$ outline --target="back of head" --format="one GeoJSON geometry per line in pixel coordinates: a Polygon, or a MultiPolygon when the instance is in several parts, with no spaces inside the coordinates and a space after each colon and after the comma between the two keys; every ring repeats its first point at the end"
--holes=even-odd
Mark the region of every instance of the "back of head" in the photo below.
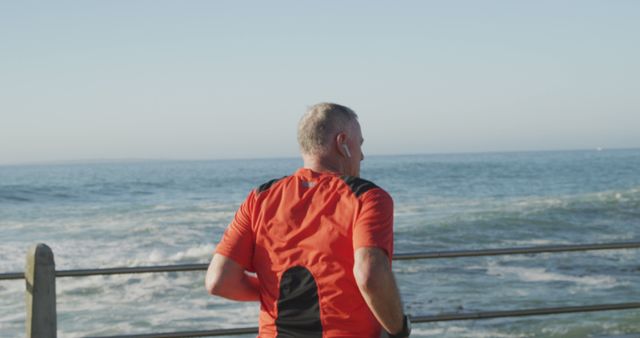
{"type": "Polygon", "coordinates": [[[358,117],[356,113],[348,107],[332,103],[319,103],[309,108],[309,109],[301,119],[298,126],[298,140],[302,154],[313,155],[321,154],[330,147],[332,137],[338,133],[344,131],[356,122],[358,117]]]}

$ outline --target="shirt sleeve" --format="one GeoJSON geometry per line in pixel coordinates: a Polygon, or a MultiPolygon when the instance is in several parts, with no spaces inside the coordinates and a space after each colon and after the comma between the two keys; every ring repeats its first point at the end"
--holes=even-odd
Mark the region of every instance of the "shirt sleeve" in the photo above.
{"type": "Polygon", "coordinates": [[[251,212],[255,199],[255,191],[252,191],[246,199],[241,205],[237,211],[233,220],[228,226],[216,248],[216,253],[220,254],[231,259],[242,266],[249,271],[254,271],[252,262],[254,249],[254,238],[251,221],[251,212]]]}
{"type": "Polygon", "coordinates": [[[355,223],[353,233],[353,244],[354,250],[363,247],[377,247],[383,249],[391,261],[393,254],[393,201],[390,195],[385,191],[379,188],[368,191],[361,196],[361,209],[355,223]]]}

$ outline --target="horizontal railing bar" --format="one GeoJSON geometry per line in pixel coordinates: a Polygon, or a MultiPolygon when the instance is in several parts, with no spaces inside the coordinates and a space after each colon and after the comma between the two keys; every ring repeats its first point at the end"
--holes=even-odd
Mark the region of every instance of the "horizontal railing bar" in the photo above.
{"type": "MultiPolygon", "coordinates": [[[[493,311],[470,313],[454,313],[434,315],[416,316],[411,316],[412,323],[422,323],[465,320],[480,320],[502,318],[528,316],[534,316],[558,314],[577,313],[601,311],[621,310],[636,309],[640,308],[640,302],[632,303],[604,304],[581,306],[574,306],[547,308],[540,308],[505,311],[493,311]]],[[[209,330],[183,332],[157,333],[117,336],[90,337],[93,338],[173,338],[196,337],[206,337],[228,335],[253,334],[258,332],[258,327],[246,327],[242,328],[209,330]]]]}
{"type": "MultiPolygon", "coordinates": [[[[204,263],[198,263],[196,264],[164,265],[158,266],[119,267],[112,268],[92,269],[60,270],[55,271],[57,277],[80,277],[98,275],[109,275],[124,274],[147,273],[174,272],[203,271],[207,269],[208,264],[204,263]]],[[[0,280],[19,279],[24,279],[24,273],[20,272],[13,272],[11,273],[4,273],[0,274],[0,280]]]]}
{"type": "Polygon", "coordinates": [[[76,277],[80,276],[103,275],[128,274],[129,273],[148,273],[171,272],[202,271],[207,269],[208,264],[204,263],[200,263],[198,264],[188,264],[174,265],[152,266],[128,267],[122,267],[98,269],[65,270],[56,271],[56,277],[76,277]]]}
{"type": "Polygon", "coordinates": [[[502,311],[492,311],[472,313],[456,313],[425,316],[412,316],[411,321],[417,323],[423,323],[449,321],[489,319],[528,316],[534,316],[560,314],[605,311],[619,310],[640,309],[640,302],[632,302],[630,303],[604,304],[581,306],[573,306],[546,308],[539,308],[518,310],[502,311]]]}
{"type": "Polygon", "coordinates": [[[258,333],[258,327],[246,327],[242,328],[222,329],[195,331],[173,332],[160,333],[140,334],[128,335],[106,336],[99,336],[84,337],[87,338],[174,338],[197,337],[206,337],[230,335],[253,334],[258,333]]]}
{"type": "Polygon", "coordinates": [[[550,253],[601,250],[624,249],[635,249],[640,248],[640,242],[620,242],[616,243],[590,244],[566,245],[554,245],[527,247],[504,248],[498,249],[464,250],[432,252],[401,253],[395,254],[393,260],[399,260],[430,259],[451,258],[490,256],[502,255],[525,254],[550,253]]]}
{"type": "MultiPolygon", "coordinates": [[[[617,243],[589,244],[567,245],[555,245],[528,247],[524,247],[493,249],[473,250],[440,251],[432,252],[397,253],[392,259],[396,260],[434,259],[449,258],[474,257],[521,254],[551,253],[602,250],[629,249],[635,249],[640,248],[640,242],[619,242],[617,243]]],[[[105,275],[164,272],[201,271],[206,270],[209,265],[205,263],[191,264],[154,266],[126,267],[95,269],[60,270],[56,272],[56,277],[76,277],[98,275],[105,275]]],[[[20,279],[24,279],[24,274],[20,272],[0,273],[0,280],[20,279]]]]}
{"type": "Polygon", "coordinates": [[[24,273],[22,272],[12,272],[8,273],[1,273],[0,276],[0,280],[7,280],[24,279],[24,273]]]}

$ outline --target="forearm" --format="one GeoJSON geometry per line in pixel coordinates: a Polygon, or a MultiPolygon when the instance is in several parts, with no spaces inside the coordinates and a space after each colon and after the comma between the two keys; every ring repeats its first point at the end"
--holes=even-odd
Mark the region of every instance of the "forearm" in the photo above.
{"type": "Polygon", "coordinates": [[[392,278],[391,281],[386,281],[375,287],[371,287],[368,289],[360,288],[361,293],[367,304],[376,318],[386,331],[392,333],[398,332],[402,329],[403,321],[403,311],[400,297],[395,282],[392,278]]]}
{"type": "Polygon", "coordinates": [[[245,274],[245,276],[238,281],[233,283],[229,283],[226,287],[222,288],[216,295],[229,299],[237,301],[259,301],[260,297],[259,292],[259,282],[257,278],[253,276],[250,276],[245,274]]]}
{"type": "Polygon", "coordinates": [[[229,299],[239,301],[257,301],[260,299],[259,288],[259,281],[256,277],[248,275],[245,271],[244,268],[229,258],[216,254],[213,258],[208,269],[205,281],[206,288],[210,294],[220,296],[229,299]]]}
{"type": "Polygon", "coordinates": [[[356,264],[354,267],[354,273],[361,293],[365,301],[376,318],[386,331],[390,333],[396,333],[402,330],[404,313],[398,288],[388,259],[384,253],[376,252],[374,248],[363,248],[356,251],[356,264]]]}

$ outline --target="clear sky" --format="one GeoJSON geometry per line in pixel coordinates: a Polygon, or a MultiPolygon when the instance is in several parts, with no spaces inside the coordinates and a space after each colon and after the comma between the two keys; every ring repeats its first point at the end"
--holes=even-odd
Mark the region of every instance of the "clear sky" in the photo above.
{"type": "Polygon", "coordinates": [[[351,107],[359,114],[365,140],[364,154],[396,154],[640,147],[640,1],[345,1],[8,1],[0,2],[0,164],[46,161],[137,158],[162,159],[194,159],[288,157],[297,155],[295,132],[298,119],[308,106],[321,101],[334,101],[351,107]]]}

